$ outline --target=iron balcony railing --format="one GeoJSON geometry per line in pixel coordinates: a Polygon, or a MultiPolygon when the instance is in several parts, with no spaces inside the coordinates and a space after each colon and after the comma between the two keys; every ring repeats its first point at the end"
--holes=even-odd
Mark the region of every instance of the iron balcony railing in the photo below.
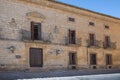
{"type": "MultiPolygon", "coordinates": [[[[89,39],[86,40],[87,46],[87,47],[91,47],[100,48],[109,49],[107,48],[112,49],[116,49],[116,42],[110,42],[109,44],[105,44],[107,43],[100,41],[102,40],[96,40],[92,41],[89,39]]],[[[75,39],[70,41],[70,38],[67,36],[66,35],[63,39],[63,42],[60,43],[66,45],[74,44],[72,45],[77,45],[81,46],[82,44],[82,38],[75,38],[75,39]]],[[[41,39],[37,41],[42,41],[48,43],[55,43],[51,41],[55,40],[54,39],[52,34],[50,33],[43,33],[42,31],[41,35],[42,33],[41,39]]],[[[21,30],[22,38],[22,40],[27,40],[31,41],[32,40],[31,37],[31,32],[26,30],[21,30]]]]}
{"type": "Polygon", "coordinates": [[[86,40],[87,43],[87,47],[94,47],[98,48],[102,47],[102,41],[100,40],[94,40],[92,41],[90,39],[86,40]]]}
{"type": "Polygon", "coordinates": [[[80,45],[81,47],[82,43],[82,39],[80,38],[75,38],[74,40],[70,40],[70,38],[69,37],[65,37],[65,45],[80,45]]]}
{"type": "Polygon", "coordinates": [[[108,42],[110,43],[103,42],[103,48],[106,49],[116,49],[116,42],[108,42]]]}
{"type": "Polygon", "coordinates": [[[39,41],[48,42],[50,43],[52,39],[51,38],[51,34],[47,33],[41,33],[41,38],[39,39],[32,39],[31,36],[31,32],[26,30],[22,30],[22,40],[27,40],[31,41],[31,40],[35,41],[39,41]]]}

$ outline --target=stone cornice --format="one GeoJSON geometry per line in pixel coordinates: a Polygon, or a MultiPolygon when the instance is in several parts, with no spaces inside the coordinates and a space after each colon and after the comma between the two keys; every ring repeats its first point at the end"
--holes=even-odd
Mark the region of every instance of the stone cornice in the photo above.
{"type": "Polygon", "coordinates": [[[72,13],[79,15],[81,15],[91,17],[93,18],[102,20],[111,22],[118,23],[120,24],[120,18],[118,18],[107,15],[99,13],[85,9],[70,5],[56,1],[48,0],[17,0],[19,1],[23,1],[28,3],[32,3],[38,5],[45,6],[46,7],[55,9],[64,11],[72,13]]]}

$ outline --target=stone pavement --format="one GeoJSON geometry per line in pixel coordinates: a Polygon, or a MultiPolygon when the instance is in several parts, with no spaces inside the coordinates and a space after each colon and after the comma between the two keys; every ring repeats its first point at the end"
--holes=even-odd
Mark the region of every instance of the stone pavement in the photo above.
{"type": "Polygon", "coordinates": [[[99,74],[109,74],[116,73],[120,73],[120,70],[53,70],[49,71],[44,71],[40,72],[40,71],[35,72],[31,71],[12,71],[4,72],[0,72],[0,80],[11,80],[24,79],[39,78],[54,77],[59,77],[74,76],[88,75],[99,74]]]}

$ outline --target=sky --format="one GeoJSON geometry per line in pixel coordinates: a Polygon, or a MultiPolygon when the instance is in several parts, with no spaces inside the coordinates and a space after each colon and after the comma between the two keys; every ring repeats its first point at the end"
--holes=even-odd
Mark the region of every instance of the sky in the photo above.
{"type": "Polygon", "coordinates": [[[109,15],[111,16],[120,18],[120,0],[56,0],[58,1],[73,5],[83,8],[97,12],[109,15]]]}

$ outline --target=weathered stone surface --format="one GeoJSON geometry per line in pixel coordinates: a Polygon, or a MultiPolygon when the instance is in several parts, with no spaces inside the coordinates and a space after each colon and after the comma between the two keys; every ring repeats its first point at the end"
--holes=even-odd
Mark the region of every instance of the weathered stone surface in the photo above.
{"type": "MultiPolygon", "coordinates": [[[[120,68],[120,38],[119,36],[120,32],[120,19],[117,19],[103,15],[102,15],[84,10],[75,8],[61,4],[47,1],[40,0],[42,1],[38,3],[34,2],[37,0],[0,0],[0,52],[0,68],[13,69],[15,68],[20,69],[26,69],[30,68],[29,59],[29,50],[31,47],[36,48],[43,48],[43,60],[44,62],[43,69],[59,69],[57,68],[65,69],[69,68],[69,52],[76,52],[77,54],[77,67],[82,69],[85,68],[89,68],[89,62],[90,64],[89,58],[89,54],[92,53],[96,53],[97,55],[97,67],[100,68],[104,68],[106,67],[105,60],[105,54],[109,53],[113,55],[113,68],[120,68]],[[111,42],[116,42],[117,48],[115,49],[105,49],[101,47],[99,48],[88,48],[86,47],[87,45],[86,41],[89,37],[89,33],[93,33],[96,35],[96,39],[100,41],[104,41],[104,36],[108,34],[111,38],[111,42]],[[31,41],[31,30],[30,23],[31,21],[40,22],[41,22],[42,26],[42,37],[44,41],[31,41]],[[68,31],[69,29],[77,31],[76,32],[76,37],[78,45],[66,45],[66,39],[68,36],[68,31]],[[39,19],[37,19],[41,17],[36,18],[36,16],[34,17],[27,16],[26,13],[36,12],[41,14],[46,18],[39,19]],[[67,17],[71,17],[75,18],[75,22],[69,22],[67,17]],[[13,54],[9,49],[10,46],[15,46],[15,50],[13,54]],[[96,26],[90,26],[89,23],[90,21],[94,22],[96,26]],[[110,29],[105,29],[104,26],[106,25],[110,26],[110,29]],[[56,50],[60,50],[60,54],[56,54],[56,50]],[[16,54],[17,55],[21,56],[21,58],[16,58],[16,54]],[[33,3],[28,1],[34,1],[33,3]],[[45,3],[47,4],[42,4],[45,3]]],[[[37,16],[39,16],[38,13],[37,16]]]]}

